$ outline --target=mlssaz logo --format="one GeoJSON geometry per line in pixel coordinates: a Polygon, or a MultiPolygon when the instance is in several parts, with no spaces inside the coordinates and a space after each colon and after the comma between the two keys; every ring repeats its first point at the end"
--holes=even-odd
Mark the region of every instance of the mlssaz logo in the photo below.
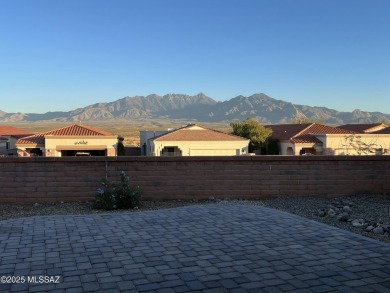
{"type": "Polygon", "coordinates": [[[28,283],[36,283],[40,284],[55,283],[60,283],[60,276],[28,276],[27,279],[28,283]]]}

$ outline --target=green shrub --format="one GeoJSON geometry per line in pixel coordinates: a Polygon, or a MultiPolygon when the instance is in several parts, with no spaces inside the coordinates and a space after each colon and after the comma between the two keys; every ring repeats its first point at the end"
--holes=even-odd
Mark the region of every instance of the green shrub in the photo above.
{"type": "Polygon", "coordinates": [[[95,203],[95,207],[99,209],[111,210],[116,209],[132,209],[137,208],[141,206],[142,194],[139,186],[131,186],[129,183],[129,178],[123,170],[120,175],[120,182],[118,183],[107,181],[106,180],[102,182],[102,187],[98,188],[95,203]]]}

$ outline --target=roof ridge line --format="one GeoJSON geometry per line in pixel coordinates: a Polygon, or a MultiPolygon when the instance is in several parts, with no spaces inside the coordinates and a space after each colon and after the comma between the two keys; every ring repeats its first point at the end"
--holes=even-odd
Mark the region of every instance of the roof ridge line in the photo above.
{"type": "Polygon", "coordinates": [[[301,133],[309,129],[314,125],[317,123],[311,123],[311,124],[299,132],[295,135],[290,138],[293,138],[298,137],[301,133]]]}
{"type": "MultiPolygon", "coordinates": [[[[224,132],[219,130],[211,129],[204,126],[202,126],[198,124],[191,124],[187,125],[160,135],[155,137],[151,138],[151,140],[157,140],[166,136],[174,135],[176,133],[180,131],[186,131],[190,130],[191,127],[195,126],[201,128],[200,130],[203,131],[207,131],[213,133],[215,133],[215,135],[223,135],[229,137],[231,137],[231,139],[239,139],[248,140],[248,139],[229,133],[224,132]]],[[[194,132],[199,132],[196,130],[194,130],[194,132]]]]}
{"type": "Polygon", "coordinates": [[[36,136],[44,136],[48,133],[64,129],[71,126],[76,125],[77,125],[76,123],[74,124],[70,124],[72,125],[65,126],[51,130],[50,130],[43,132],[37,133],[30,136],[24,138],[28,138],[36,136]]]}
{"type": "Polygon", "coordinates": [[[159,138],[168,134],[170,134],[178,131],[182,129],[186,128],[191,125],[196,125],[194,124],[188,124],[190,125],[183,126],[179,128],[169,131],[168,131],[165,133],[158,136],[152,138],[153,140],[159,138]]]}

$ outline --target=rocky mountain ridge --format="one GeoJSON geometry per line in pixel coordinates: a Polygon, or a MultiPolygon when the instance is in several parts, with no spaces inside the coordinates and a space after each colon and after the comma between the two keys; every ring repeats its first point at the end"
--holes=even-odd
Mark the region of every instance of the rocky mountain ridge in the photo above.
{"type": "Polygon", "coordinates": [[[6,113],[0,110],[0,122],[26,122],[49,121],[56,122],[91,121],[100,121],[142,119],[183,119],[201,122],[229,122],[235,120],[243,120],[248,117],[252,117],[265,124],[276,123],[289,123],[300,120],[320,121],[329,124],[370,123],[379,122],[390,123],[390,115],[378,112],[367,112],[356,109],[352,112],[343,112],[323,107],[312,107],[274,99],[262,93],[249,96],[239,96],[223,102],[218,102],[201,93],[193,96],[178,94],[171,94],[160,96],[154,94],[146,96],[125,97],[116,101],[104,103],[98,103],[66,112],[48,112],[43,114],[25,113],[6,113]]]}

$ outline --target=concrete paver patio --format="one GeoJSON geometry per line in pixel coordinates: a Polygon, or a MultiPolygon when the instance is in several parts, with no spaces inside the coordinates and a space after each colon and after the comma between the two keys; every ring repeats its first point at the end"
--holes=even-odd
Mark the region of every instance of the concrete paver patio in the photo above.
{"type": "Polygon", "coordinates": [[[70,216],[46,216],[0,221],[0,276],[4,276],[0,284],[0,292],[226,292],[390,292],[390,245],[283,212],[262,207],[239,204],[209,204],[138,213],[70,216]]]}

